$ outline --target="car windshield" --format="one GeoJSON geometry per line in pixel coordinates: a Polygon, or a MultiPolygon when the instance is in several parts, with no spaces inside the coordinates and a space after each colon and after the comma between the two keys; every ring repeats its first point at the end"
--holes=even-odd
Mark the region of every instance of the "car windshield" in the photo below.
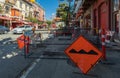
{"type": "Polygon", "coordinates": [[[30,28],[30,26],[26,26],[26,28],[30,28]]]}
{"type": "Polygon", "coordinates": [[[24,28],[24,26],[19,26],[16,28],[24,28]]]}

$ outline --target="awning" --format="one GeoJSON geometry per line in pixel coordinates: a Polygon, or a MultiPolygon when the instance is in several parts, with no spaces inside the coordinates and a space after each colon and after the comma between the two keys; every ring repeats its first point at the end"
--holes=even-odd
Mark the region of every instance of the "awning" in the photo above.
{"type": "Polygon", "coordinates": [[[42,26],[47,26],[47,23],[43,23],[42,26]]]}
{"type": "Polygon", "coordinates": [[[32,25],[34,23],[30,22],[23,21],[24,24],[32,25]]]}
{"type": "Polygon", "coordinates": [[[0,19],[5,20],[11,20],[11,18],[10,17],[6,17],[0,16],[0,19]]]}
{"type": "Polygon", "coordinates": [[[12,23],[24,23],[24,21],[16,20],[17,21],[12,21],[12,23]]]}

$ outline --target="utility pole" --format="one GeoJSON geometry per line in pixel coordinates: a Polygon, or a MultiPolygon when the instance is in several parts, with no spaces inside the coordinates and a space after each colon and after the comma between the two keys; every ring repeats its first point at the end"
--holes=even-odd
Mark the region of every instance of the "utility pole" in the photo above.
{"type": "Polygon", "coordinates": [[[70,19],[70,14],[71,4],[72,0],[67,0],[69,5],[67,15],[67,24],[69,27],[70,19]]]}

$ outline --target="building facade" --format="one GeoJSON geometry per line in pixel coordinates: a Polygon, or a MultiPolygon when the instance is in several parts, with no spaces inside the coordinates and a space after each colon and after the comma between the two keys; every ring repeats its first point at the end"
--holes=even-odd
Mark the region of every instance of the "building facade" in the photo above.
{"type": "Polygon", "coordinates": [[[39,5],[41,4],[35,3],[33,4],[34,8],[34,17],[36,18],[40,21],[44,21],[45,12],[44,9],[39,5]]]}
{"type": "Polygon", "coordinates": [[[45,13],[44,9],[38,4],[35,2],[34,3],[29,1],[30,0],[1,0],[0,3],[0,5],[2,8],[0,15],[0,19],[1,19],[0,21],[0,25],[8,26],[10,29],[17,27],[15,26],[20,26],[24,24],[28,24],[35,25],[31,22],[33,21],[30,21],[30,18],[35,18],[39,21],[44,21],[44,17],[45,13]]]}
{"type": "Polygon", "coordinates": [[[110,2],[112,1],[108,0],[90,0],[92,1],[86,0],[82,0],[78,7],[78,11],[76,11],[76,20],[77,18],[80,22],[81,27],[84,28],[91,28],[91,30],[92,34],[96,35],[100,32],[97,32],[103,29],[106,31],[110,31],[111,29],[111,22],[110,24],[111,20],[111,4],[110,2]]]}
{"type": "Polygon", "coordinates": [[[0,25],[8,27],[10,26],[10,20],[11,22],[10,13],[11,6],[13,3],[8,2],[11,4],[7,4],[9,3],[5,0],[0,0],[0,25]]]}
{"type": "Polygon", "coordinates": [[[75,18],[78,22],[79,21],[80,24],[79,25],[80,27],[85,28],[89,27],[93,30],[91,31],[93,35],[96,35],[101,34],[102,31],[105,30],[105,34],[107,39],[107,36],[113,36],[115,38],[116,35],[116,38],[120,40],[120,0],[90,0],[92,1],[86,0],[75,0],[75,8],[74,12],[76,16],[75,18]]]}
{"type": "Polygon", "coordinates": [[[33,8],[32,3],[28,2],[30,1],[22,0],[17,0],[11,9],[11,13],[12,23],[12,28],[16,28],[14,27],[19,26],[24,24],[28,24],[28,22],[26,22],[28,17],[32,16],[31,17],[33,16],[33,8]]]}
{"type": "Polygon", "coordinates": [[[114,30],[116,34],[120,37],[120,0],[111,0],[111,6],[112,4],[111,11],[111,20],[112,18],[111,25],[111,29],[113,32],[114,30]]]}

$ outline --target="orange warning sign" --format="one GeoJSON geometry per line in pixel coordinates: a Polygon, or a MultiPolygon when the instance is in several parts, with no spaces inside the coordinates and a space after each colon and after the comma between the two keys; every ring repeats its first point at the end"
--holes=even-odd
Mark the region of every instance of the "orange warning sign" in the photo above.
{"type": "Polygon", "coordinates": [[[98,60],[102,57],[102,52],[99,50],[94,46],[87,40],[82,36],[81,36],[73,42],[65,51],[65,52],[70,58],[78,67],[78,69],[79,67],[81,71],[85,74],[87,74],[87,73],[93,66],[94,65],[95,65],[98,60]]]}

